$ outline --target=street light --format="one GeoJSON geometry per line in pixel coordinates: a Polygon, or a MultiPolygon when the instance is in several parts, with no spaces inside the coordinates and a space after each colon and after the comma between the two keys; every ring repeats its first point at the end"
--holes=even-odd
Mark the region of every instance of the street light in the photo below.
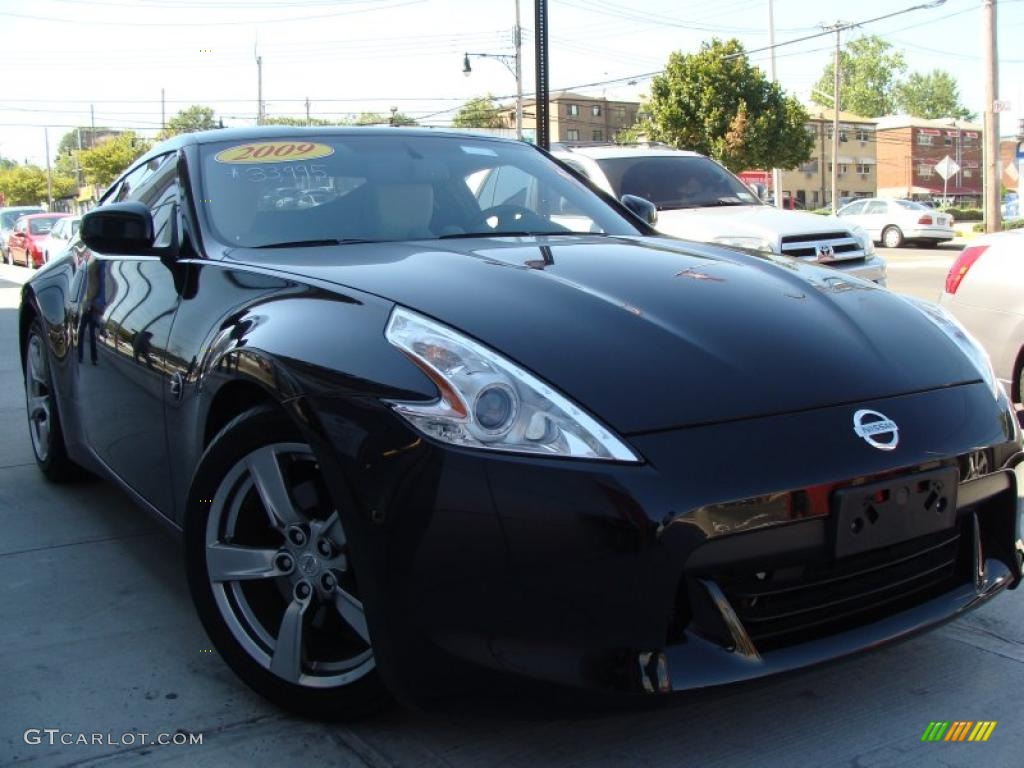
{"type": "Polygon", "coordinates": [[[513,32],[514,54],[475,53],[465,52],[463,62],[463,73],[467,78],[472,72],[470,57],[491,58],[500,61],[510,72],[516,80],[516,92],[515,125],[517,139],[522,140],[523,97],[522,82],[520,9],[519,0],[516,0],[515,5],[516,20],[513,32]]]}

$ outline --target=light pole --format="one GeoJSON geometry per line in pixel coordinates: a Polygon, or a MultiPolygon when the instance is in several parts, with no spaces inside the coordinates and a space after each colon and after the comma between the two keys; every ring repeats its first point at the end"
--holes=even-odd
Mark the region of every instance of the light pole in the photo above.
{"type": "Polygon", "coordinates": [[[463,73],[468,77],[472,72],[470,57],[492,58],[501,62],[516,79],[516,88],[515,125],[517,139],[522,140],[523,97],[522,82],[520,4],[519,0],[515,0],[515,25],[513,33],[514,54],[472,53],[464,52],[463,73]]]}
{"type": "MultiPolygon", "coordinates": [[[[770,77],[773,83],[777,83],[776,74],[776,66],[773,7],[773,0],[768,0],[769,46],[771,50],[770,57],[770,77]]],[[[775,205],[778,208],[783,208],[784,202],[782,198],[782,171],[778,168],[773,168],[771,172],[772,174],[772,182],[775,205]]]]}

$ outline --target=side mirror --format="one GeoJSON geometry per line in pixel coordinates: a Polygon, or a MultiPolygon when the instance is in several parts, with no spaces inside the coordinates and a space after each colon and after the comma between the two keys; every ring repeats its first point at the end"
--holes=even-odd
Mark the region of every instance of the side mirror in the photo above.
{"type": "Polygon", "coordinates": [[[625,193],[621,198],[620,202],[632,213],[646,223],[651,225],[655,225],[657,221],[657,208],[653,203],[642,197],[625,193]]]}
{"type": "Polygon", "coordinates": [[[141,203],[133,201],[111,204],[95,209],[83,215],[80,227],[80,239],[92,250],[102,253],[132,255],[144,255],[152,252],[154,233],[152,217],[148,208],[141,203]]]}

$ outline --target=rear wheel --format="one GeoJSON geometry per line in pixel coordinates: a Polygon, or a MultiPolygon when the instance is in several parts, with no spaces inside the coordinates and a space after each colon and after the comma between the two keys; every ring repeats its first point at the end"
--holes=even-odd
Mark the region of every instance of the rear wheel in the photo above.
{"type": "Polygon", "coordinates": [[[84,474],[82,469],[68,458],[51,375],[46,343],[41,321],[36,316],[31,323],[25,349],[25,382],[28,425],[35,458],[40,469],[49,481],[62,482],[78,478],[84,474]]]}
{"type": "Polygon", "coordinates": [[[241,415],[226,426],[204,454],[190,492],[185,529],[186,565],[192,595],[204,627],[224,660],[246,684],[281,707],[306,715],[326,719],[354,717],[377,710],[389,700],[378,674],[357,578],[350,561],[347,537],[311,449],[284,414],[264,406],[241,415]]]}
{"type": "Polygon", "coordinates": [[[884,228],[882,235],[882,241],[886,248],[898,248],[902,245],[904,240],[902,231],[896,226],[891,226],[884,228]]]}

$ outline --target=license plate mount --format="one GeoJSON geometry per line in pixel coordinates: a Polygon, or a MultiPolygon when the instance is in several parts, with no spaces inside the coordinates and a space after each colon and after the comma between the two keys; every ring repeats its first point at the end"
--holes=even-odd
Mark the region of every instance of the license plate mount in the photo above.
{"type": "Polygon", "coordinates": [[[957,467],[948,467],[889,479],[869,484],[838,489],[833,494],[832,507],[834,555],[837,559],[880,548],[951,528],[955,525],[959,473],[957,467]]]}

